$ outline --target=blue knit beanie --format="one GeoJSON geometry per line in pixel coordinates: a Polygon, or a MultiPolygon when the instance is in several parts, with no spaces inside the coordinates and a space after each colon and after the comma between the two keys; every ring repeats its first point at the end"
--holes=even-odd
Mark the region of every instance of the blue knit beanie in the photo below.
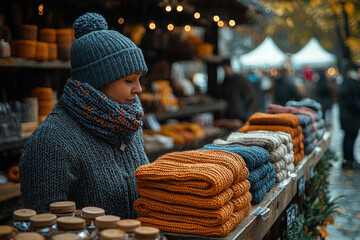
{"type": "Polygon", "coordinates": [[[135,73],[142,72],[147,72],[147,68],[142,51],[129,39],[115,30],[108,30],[108,26],[106,21],[102,15],[95,13],[86,13],[76,19],[73,25],[75,40],[71,48],[70,56],[72,69],[71,72],[71,78],[82,82],[86,82],[98,89],[108,84],[135,73]]]}

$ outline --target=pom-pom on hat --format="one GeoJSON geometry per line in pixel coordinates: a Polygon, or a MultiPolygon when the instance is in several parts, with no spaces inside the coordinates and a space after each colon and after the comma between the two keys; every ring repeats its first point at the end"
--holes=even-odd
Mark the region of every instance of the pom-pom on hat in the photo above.
{"type": "Polygon", "coordinates": [[[70,57],[72,69],[71,74],[72,79],[88,83],[98,89],[108,84],[135,73],[142,72],[147,72],[147,68],[142,51],[129,39],[120,33],[114,30],[108,30],[108,26],[106,21],[102,15],[95,13],[86,13],[76,19],[73,25],[75,40],[71,48],[70,57]]]}

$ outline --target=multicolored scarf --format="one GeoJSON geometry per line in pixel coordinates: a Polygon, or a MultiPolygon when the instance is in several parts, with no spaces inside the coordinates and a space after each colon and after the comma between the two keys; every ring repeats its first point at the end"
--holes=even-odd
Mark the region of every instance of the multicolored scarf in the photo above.
{"type": "Polygon", "coordinates": [[[135,132],[143,125],[142,118],[144,114],[138,96],[135,96],[135,100],[133,104],[121,104],[112,99],[102,92],[93,87],[87,83],[69,79],[65,86],[63,95],[61,101],[65,106],[68,111],[74,118],[78,119],[78,122],[98,136],[113,143],[128,143],[133,137],[135,132]]]}

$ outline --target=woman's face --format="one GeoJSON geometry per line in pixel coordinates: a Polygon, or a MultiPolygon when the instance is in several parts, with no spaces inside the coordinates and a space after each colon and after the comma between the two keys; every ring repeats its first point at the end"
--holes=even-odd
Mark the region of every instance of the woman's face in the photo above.
{"type": "Polygon", "coordinates": [[[121,104],[130,104],[134,103],[135,97],[135,95],[140,93],[142,90],[139,79],[142,74],[143,73],[135,73],[107,85],[100,89],[100,90],[106,94],[111,98],[121,104]]]}

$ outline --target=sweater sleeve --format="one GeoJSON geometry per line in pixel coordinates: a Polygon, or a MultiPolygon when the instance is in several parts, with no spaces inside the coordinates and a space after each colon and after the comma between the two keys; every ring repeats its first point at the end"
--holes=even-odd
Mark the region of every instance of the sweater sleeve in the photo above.
{"type": "Polygon", "coordinates": [[[77,186],[77,180],[75,176],[71,171],[70,161],[71,155],[71,151],[67,147],[66,141],[56,134],[53,128],[47,129],[40,126],[27,142],[19,163],[20,173],[21,191],[23,195],[25,207],[33,209],[40,213],[49,212],[49,204],[56,201],[72,200],[68,198],[77,186]]]}

